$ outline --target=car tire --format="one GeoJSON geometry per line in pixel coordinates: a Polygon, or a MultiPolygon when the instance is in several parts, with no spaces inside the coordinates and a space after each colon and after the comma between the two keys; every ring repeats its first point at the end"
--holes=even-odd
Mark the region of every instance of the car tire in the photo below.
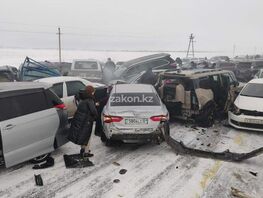
{"type": "Polygon", "coordinates": [[[40,163],[46,161],[49,156],[50,158],[51,153],[46,153],[48,154],[44,154],[40,156],[36,157],[29,161],[32,163],[35,164],[40,163]]]}
{"type": "Polygon", "coordinates": [[[101,139],[101,141],[105,143],[107,139],[106,135],[105,134],[103,130],[100,137],[101,139]]]}
{"type": "Polygon", "coordinates": [[[166,122],[164,125],[164,131],[166,135],[170,136],[170,127],[169,122],[166,122]]]}

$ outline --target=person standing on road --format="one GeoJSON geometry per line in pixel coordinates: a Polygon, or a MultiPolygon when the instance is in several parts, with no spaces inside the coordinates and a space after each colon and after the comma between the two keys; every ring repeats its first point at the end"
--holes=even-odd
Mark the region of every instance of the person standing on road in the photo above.
{"type": "Polygon", "coordinates": [[[107,83],[114,78],[114,73],[116,65],[115,64],[111,59],[112,58],[108,58],[103,71],[103,79],[104,83],[107,83]]]}
{"type": "Polygon", "coordinates": [[[140,80],[139,79],[139,83],[144,84],[148,84],[155,85],[155,84],[157,80],[157,76],[153,73],[152,68],[149,68],[142,76],[140,80]]]}
{"type": "Polygon", "coordinates": [[[93,122],[97,119],[98,115],[95,105],[94,98],[94,94],[95,90],[92,86],[88,85],[85,89],[85,91],[80,97],[81,100],[77,108],[77,110],[72,120],[69,134],[68,139],[72,142],[76,144],[81,146],[80,153],[80,154],[82,158],[86,157],[90,157],[94,156],[90,152],[86,153],[87,147],[88,144],[91,136],[93,126],[93,122]]]}

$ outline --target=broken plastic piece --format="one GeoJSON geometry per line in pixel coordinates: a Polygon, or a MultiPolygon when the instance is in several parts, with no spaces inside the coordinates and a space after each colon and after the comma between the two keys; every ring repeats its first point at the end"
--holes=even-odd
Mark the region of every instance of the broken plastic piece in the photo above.
{"type": "Polygon", "coordinates": [[[122,169],[118,172],[123,175],[124,174],[128,171],[126,169],[122,169]]]}
{"type": "MultiPolygon", "coordinates": [[[[174,139],[169,135],[169,131],[165,131],[163,132],[164,138],[165,140],[168,145],[174,149],[176,153],[185,155],[189,155],[206,158],[210,158],[225,161],[232,161],[239,162],[250,158],[255,157],[263,153],[263,147],[261,147],[252,151],[248,153],[235,153],[228,151],[230,150],[226,150],[223,152],[218,152],[206,151],[198,149],[190,148],[184,145],[184,143],[180,141],[181,142],[179,142],[174,139]]],[[[161,130],[162,130],[161,126],[160,129],[161,130]]]]}
{"type": "Polygon", "coordinates": [[[113,162],[112,164],[116,166],[120,166],[121,165],[117,162],[113,162]]]}
{"type": "Polygon", "coordinates": [[[115,183],[119,183],[121,181],[118,179],[114,179],[113,182],[115,183]]]}
{"type": "Polygon", "coordinates": [[[43,181],[41,175],[40,174],[38,175],[34,175],[35,179],[35,182],[37,186],[43,186],[43,181]]]}
{"type": "Polygon", "coordinates": [[[82,168],[90,166],[94,166],[94,164],[87,158],[85,157],[83,158],[79,155],[81,154],[75,154],[71,155],[63,155],[66,168],[82,168]]]}
{"type": "Polygon", "coordinates": [[[249,171],[250,174],[256,177],[258,173],[256,172],[249,171]]]}
{"type": "Polygon", "coordinates": [[[34,165],[32,169],[41,169],[48,168],[54,166],[54,159],[52,157],[48,157],[46,161],[43,163],[34,165]]]}

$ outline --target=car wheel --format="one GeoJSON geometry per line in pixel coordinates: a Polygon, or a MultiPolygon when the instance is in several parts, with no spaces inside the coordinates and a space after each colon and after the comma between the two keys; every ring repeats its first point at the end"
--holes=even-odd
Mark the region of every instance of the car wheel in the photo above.
{"type": "Polygon", "coordinates": [[[102,142],[106,142],[106,138],[107,140],[105,133],[103,131],[101,134],[101,140],[102,142]]]}
{"type": "Polygon", "coordinates": [[[35,164],[40,163],[46,161],[49,156],[50,158],[51,153],[47,153],[49,154],[46,154],[36,157],[29,161],[32,163],[35,164]]]}
{"type": "Polygon", "coordinates": [[[164,131],[166,135],[170,136],[170,129],[169,122],[166,122],[164,125],[164,131]]]}

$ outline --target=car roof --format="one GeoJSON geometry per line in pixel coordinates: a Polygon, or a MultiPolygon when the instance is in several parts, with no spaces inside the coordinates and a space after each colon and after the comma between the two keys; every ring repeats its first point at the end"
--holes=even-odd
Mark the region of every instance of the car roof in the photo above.
{"type": "Polygon", "coordinates": [[[195,78],[205,77],[209,75],[213,75],[217,74],[228,73],[232,71],[217,69],[195,69],[193,70],[181,70],[171,71],[163,72],[162,75],[167,76],[176,76],[180,77],[195,78]]]}
{"type": "Polygon", "coordinates": [[[84,79],[79,77],[65,76],[60,76],[56,77],[52,77],[42,78],[35,81],[36,82],[43,82],[53,84],[62,82],[67,81],[73,81],[86,80],[84,79]]]}
{"type": "Polygon", "coordinates": [[[155,90],[153,86],[152,85],[144,84],[117,84],[113,86],[113,91],[116,93],[155,93],[155,90]]]}
{"type": "Polygon", "coordinates": [[[169,56],[170,58],[170,54],[166,53],[161,53],[157,54],[154,54],[146,56],[145,56],[139,58],[133,59],[123,63],[121,66],[124,67],[128,67],[134,64],[147,61],[152,59],[154,59],[152,60],[157,59],[169,56]]]}
{"type": "Polygon", "coordinates": [[[259,78],[257,79],[253,79],[247,83],[252,83],[263,84],[263,78],[259,78]]]}
{"type": "Polygon", "coordinates": [[[51,86],[45,83],[33,82],[2,82],[4,83],[0,83],[0,92],[12,91],[21,90],[34,89],[38,89],[42,88],[46,89],[50,87],[51,86]]]}
{"type": "Polygon", "coordinates": [[[98,60],[94,59],[74,59],[73,62],[80,61],[86,61],[99,62],[98,60]]]}

